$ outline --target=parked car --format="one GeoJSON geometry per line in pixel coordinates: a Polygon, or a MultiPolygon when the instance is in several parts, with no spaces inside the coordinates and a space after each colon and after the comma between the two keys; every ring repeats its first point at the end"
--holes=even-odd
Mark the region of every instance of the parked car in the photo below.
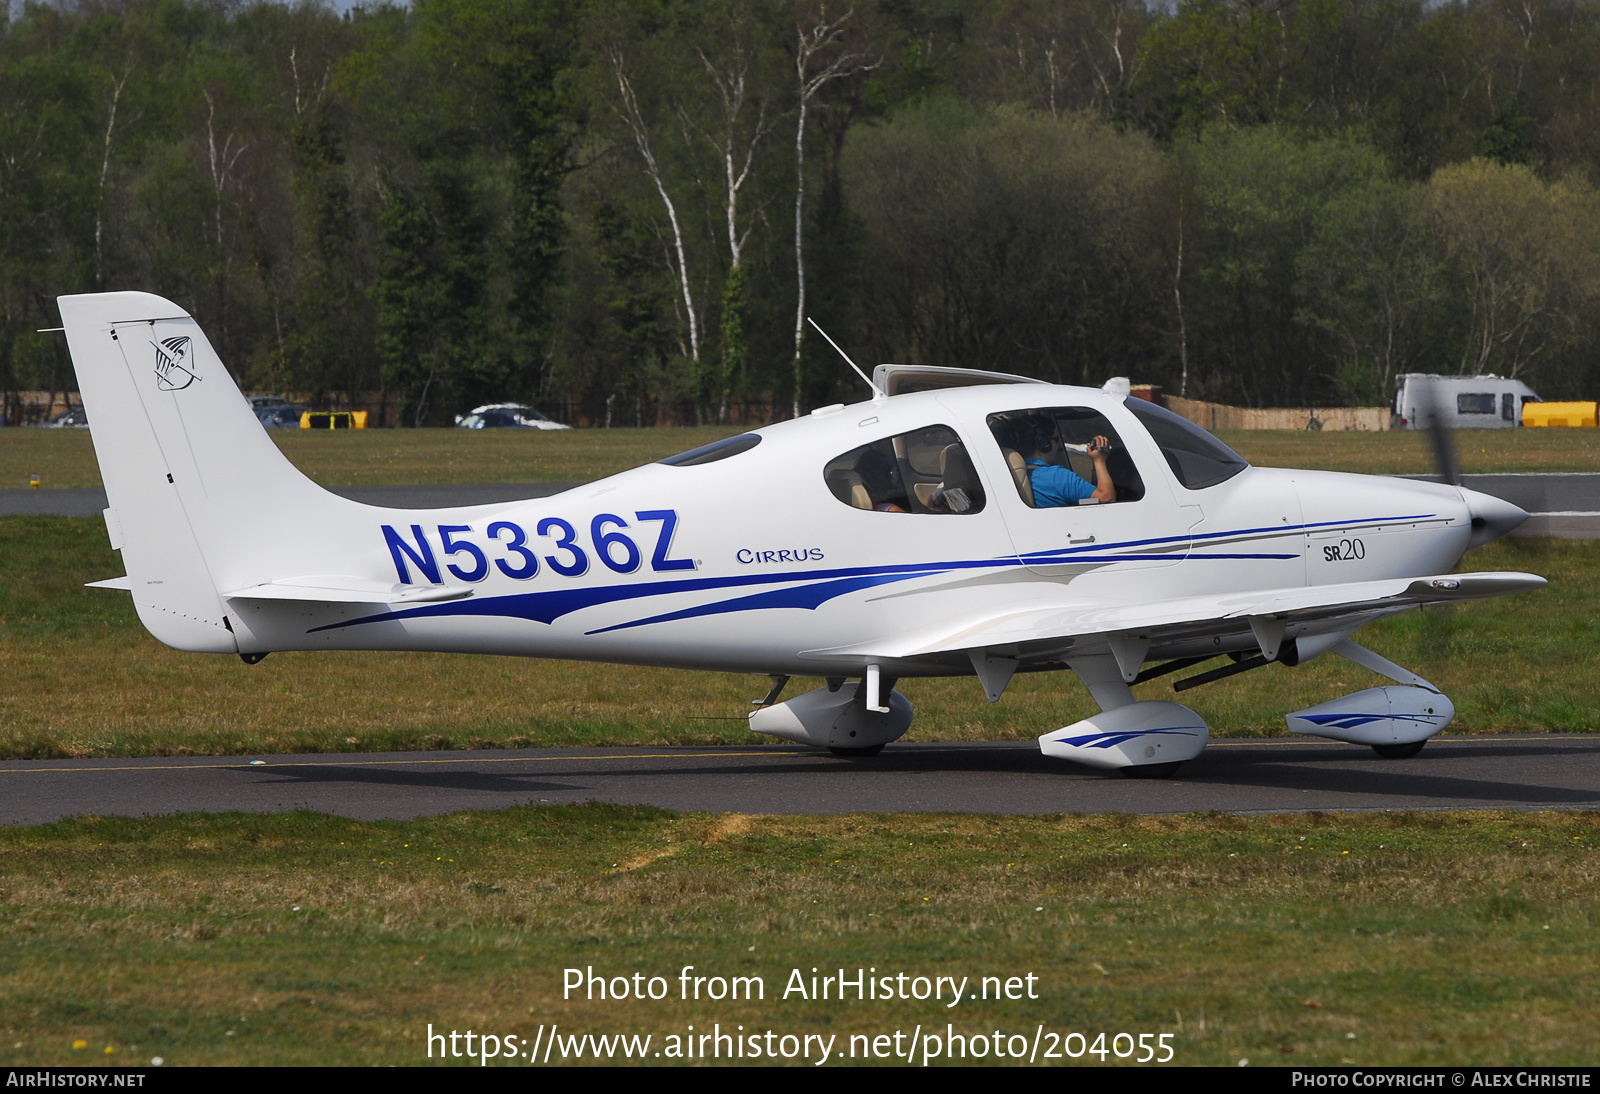
{"type": "Polygon", "coordinates": [[[245,397],[253,410],[257,412],[266,409],[291,405],[289,400],[280,395],[264,394],[254,394],[245,397]]]}
{"type": "Polygon", "coordinates": [[[89,423],[85,411],[81,406],[64,412],[43,425],[48,428],[88,428],[89,423]]]}
{"type": "Polygon", "coordinates": [[[307,408],[291,404],[284,403],[256,409],[256,415],[265,429],[300,429],[301,419],[307,408]]]}
{"type": "Polygon", "coordinates": [[[459,428],[475,429],[494,428],[526,428],[546,430],[566,430],[573,427],[550,420],[541,412],[522,404],[505,403],[480,406],[464,415],[457,416],[456,422],[459,428]]]}

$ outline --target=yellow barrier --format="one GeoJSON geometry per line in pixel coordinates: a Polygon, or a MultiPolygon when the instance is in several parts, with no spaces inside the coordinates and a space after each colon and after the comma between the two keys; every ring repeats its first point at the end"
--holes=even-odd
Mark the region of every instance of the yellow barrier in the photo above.
{"type": "Polygon", "coordinates": [[[1597,427],[1597,402],[1530,402],[1524,404],[1522,424],[1526,427],[1597,427]]]}
{"type": "Polygon", "coordinates": [[[367,429],[368,412],[363,410],[351,412],[303,412],[300,422],[300,429],[367,429]]]}

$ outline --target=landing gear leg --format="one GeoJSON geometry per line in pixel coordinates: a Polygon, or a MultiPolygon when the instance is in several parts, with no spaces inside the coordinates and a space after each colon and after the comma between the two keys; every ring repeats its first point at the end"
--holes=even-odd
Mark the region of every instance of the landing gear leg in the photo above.
{"type": "MultiPolygon", "coordinates": [[[[883,698],[884,705],[881,710],[871,707],[870,691],[877,691],[879,695],[886,697],[892,695],[897,681],[891,676],[870,681],[877,687],[869,688],[869,680],[864,678],[857,688],[854,703],[858,711],[874,710],[875,712],[888,713],[888,698],[883,698]]],[[[843,758],[862,759],[873,757],[883,751],[885,744],[881,743],[875,745],[859,746],[829,746],[829,751],[835,755],[843,758]]],[[[873,677],[877,677],[877,666],[870,666],[870,672],[873,677]]],[[[854,737],[856,732],[851,732],[849,736],[854,737]]]]}

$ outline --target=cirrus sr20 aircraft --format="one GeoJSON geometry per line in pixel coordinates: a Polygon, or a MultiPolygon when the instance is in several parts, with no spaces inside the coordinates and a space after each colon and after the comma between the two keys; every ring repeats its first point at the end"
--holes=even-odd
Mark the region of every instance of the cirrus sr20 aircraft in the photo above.
{"type": "Polygon", "coordinates": [[[914,676],[973,676],[994,703],[1016,672],[1070,670],[1080,675],[1101,712],[1039,737],[1044,754],[1130,775],[1165,776],[1205,748],[1210,730],[1194,711],[1173,701],[1136,701],[1129,685],[1224,657],[1220,666],[1177,681],[1178,690],[1277,661],[1290,666],[1333,652],[1394,681],[1287,715],[1290,730],[1372,746],[1381,757],[1410,757],[1453,719],[1452,703],[1428,682],[1350,640],[1362,625],[1414,607],[1538,590],[1546,581],[1525,573],[1449,573],[1465,552],[1507,533],[1527,516],[1512,504],[1456,486],[1381,477],[1252,467],[1208,433],[1160,407],[1124,394],[967,370],[879,366],[871,401],[827,407],[543,499],[435,510],[387,509],[356,503],[320,489],[293,467],[265,433],[195,320],[157,295],[125,292],[61,297],[59,304],[110,505],[104,518],[127,575],[95,584],[130,591],[145,627],[176,649],[259,659],[286,650],[421,650],[504,654],[770,674],[774,686],[749,719],[754,732],[865,757],[907,732],[913,710],[894,682],[914,676]],[[1033,462],[1070,467],[1093,493],[1073,505],[1035,489],[1033,462]],[[824,677],[828,686],[779,702],[790,676],[824,677]]]}

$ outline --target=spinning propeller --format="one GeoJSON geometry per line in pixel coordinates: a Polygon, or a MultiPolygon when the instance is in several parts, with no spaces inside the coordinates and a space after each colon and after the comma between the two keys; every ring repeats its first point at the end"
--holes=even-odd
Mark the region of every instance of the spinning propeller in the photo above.
{"type": "Polygon", "coordinates": [[[1442,411],[1439,385],[1429,384],[1424,389],[1423,411],[1428,427],[1437,472],[1441,482],[1459,487],[1461,483],[1459,461],[1453,437],[1453,431],[1442,411]]]}
{"type": "Polygon", "coordinates": [[[1429,432],[1439,481],[1461,489],[1472,519],[1472,536],[1468,549],[1482,546],[1509,533],[1527,519],[1528,513],[1517,506],[1493,496],[1462,487],[1462,476],[1452,430],[1443,400],[1448,397],[1440,392],[1440,385],[1430,384],[1424,390],[1420,410],[1429,432]]]}

